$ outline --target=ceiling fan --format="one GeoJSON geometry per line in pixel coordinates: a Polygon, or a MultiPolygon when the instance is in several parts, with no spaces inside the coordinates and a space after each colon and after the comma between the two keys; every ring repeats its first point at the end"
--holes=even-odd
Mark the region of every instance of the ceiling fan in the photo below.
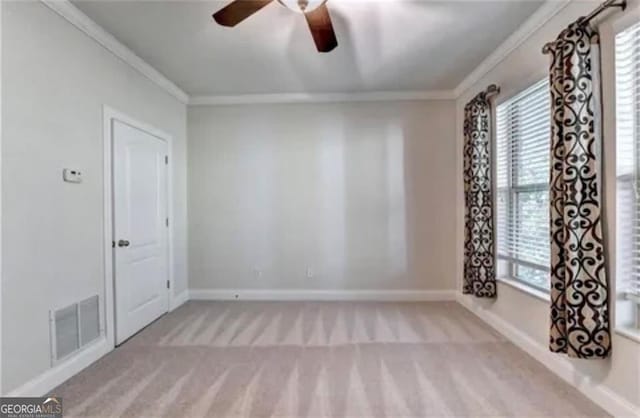
{"type": "MultiPolygon", "coordinates": [[[[326,5],[327,0],[277,0],[280,3],[291,10],[304,14],[316,46],[318,51],[322,53],[330,52],[338,45],[331,19],[328,9],[326,5]]],[[[225,7],[213,14],[213,18],[218,24],[229,27],[233,27],[269,4],[276,0],[235,0],[225,7]]]]}

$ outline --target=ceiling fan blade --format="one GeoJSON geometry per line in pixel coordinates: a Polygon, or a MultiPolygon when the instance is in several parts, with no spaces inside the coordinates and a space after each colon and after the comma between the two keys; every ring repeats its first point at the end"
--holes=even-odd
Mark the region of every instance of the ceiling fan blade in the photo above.
{"type": "Polygon", "coordinates": [[[274,0],[236,0],[231,3],[214,14],[213,15],[214,20],[219,24],[224,26],[233,27],[239,23],[252,15],[273,1],[274,0]]]}
{"type": "Polygon", "coordinates": [[[331,51],[338,46],[330,15],[325,3],[313,11],[305,13],[305,16],[318,51],[326,53],[331,51]]]}

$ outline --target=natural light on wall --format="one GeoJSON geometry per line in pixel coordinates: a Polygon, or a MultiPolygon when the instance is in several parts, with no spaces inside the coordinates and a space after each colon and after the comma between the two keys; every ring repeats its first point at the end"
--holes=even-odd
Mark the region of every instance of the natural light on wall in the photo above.
{"type": "Polygon", "coordinates": [[[550,127],[549,120],[550,107],[548,82],[544,79],[497,107],[497,220],[498,275],[502,277],[512,279],[541,290],[549,290],[549,223],[548,219],[549,138],[550,127]]]}
{"type": "Polygon", "coordinates": [[[638,307],[640,299],[640,190],[638,181],[640,174],[640,22],[617,35],[616,40],[616,125],[617,147],[617,286],[618,300],[616,313],[617,325],[623,328],[640,328],[640,313],[638,307]]]}

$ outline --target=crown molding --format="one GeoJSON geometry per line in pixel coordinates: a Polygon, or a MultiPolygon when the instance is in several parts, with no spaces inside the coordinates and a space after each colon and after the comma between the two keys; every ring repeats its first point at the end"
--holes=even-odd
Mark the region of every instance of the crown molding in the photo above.
{"type": "Polygon", "coordinates": [[[467,90],[493,69],[510,54],[558,13],[568,5],[573,0],[548,0],[537,10],[514,32],[491,54],[453,90],[455,98],[460,98],[467,90]]]}
{"type": "Polygon", "coordinates": [[[392,91],[370,92],[348,93],[295,93],[273,94],[229,95],[191,96],[188,104],[191,106],[206,106],[252,104],[287,104],[310,103],[353,102],[401,101],[453,100],[456,98],[453,91],[447,90],[440,91],[392,91]]]}
{"type": "Polygon", "coordinates": [[[41,0],[41,2],[61,16],[80,30],[123,61],[138,71],[143,75],[184,104],[188,103],[189,97],[184,91],[137,55],[91,19],[68,0],[41,0]]]}
{"type": "Polygon", "coordinates": [[[132,67],[182,103],[192,106],[205,106],[251,104],[277,104],[353,102],[401,101],[453,100],[461,96],[473,85],[494,68],[527,39],[573,0],[548,0],[453,90],[356,92],[352,93],[289,93],[267,94],[190,96],[91,19],[68,0],[39,0],[116,56],[132,67]]]}

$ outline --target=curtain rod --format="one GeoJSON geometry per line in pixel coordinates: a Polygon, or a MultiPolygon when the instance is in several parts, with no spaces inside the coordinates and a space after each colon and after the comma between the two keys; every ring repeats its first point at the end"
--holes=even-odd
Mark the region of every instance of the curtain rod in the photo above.
{"type": "Polygon", "coordinates": [[[484,92],[486,98],[496,95],[500,93],[500,87],[495,84],[490,84],[484,92]]]}
{"type": "Polygon", "coordinates": [[[472,100],[478,100],[476,99],[486,100],[490,98],[492,96],[496,95],[500,93],[500,87],[495,84],[491,84],[484,90],[478,93],[472,100]]]}
{"type": "MultiPolygon", "coordinates": [[[[590,13],[588,15],[580,17],[577,21],[578,24],[584,25],[590,22],[594,18],[604,11],[610,8],[619,7],[623,12],[627,6],[627,0],[606,0],[590,13]]],[[[551,46],[552,46],[558,41],[554,41],[556,40],[546,43],[541,51],[545,54],[549,52],[551,46]]]]}
{"type": "Polygon", "coordinates": [[[616,7],[620,7],[623,12],[626,8],[627,4],[627,0],[607,0],[598,7],[586,16],[579,19],[581,24],[585,24],[592,20],[595,17],[604,11],[609,8],[616,7]]]}

